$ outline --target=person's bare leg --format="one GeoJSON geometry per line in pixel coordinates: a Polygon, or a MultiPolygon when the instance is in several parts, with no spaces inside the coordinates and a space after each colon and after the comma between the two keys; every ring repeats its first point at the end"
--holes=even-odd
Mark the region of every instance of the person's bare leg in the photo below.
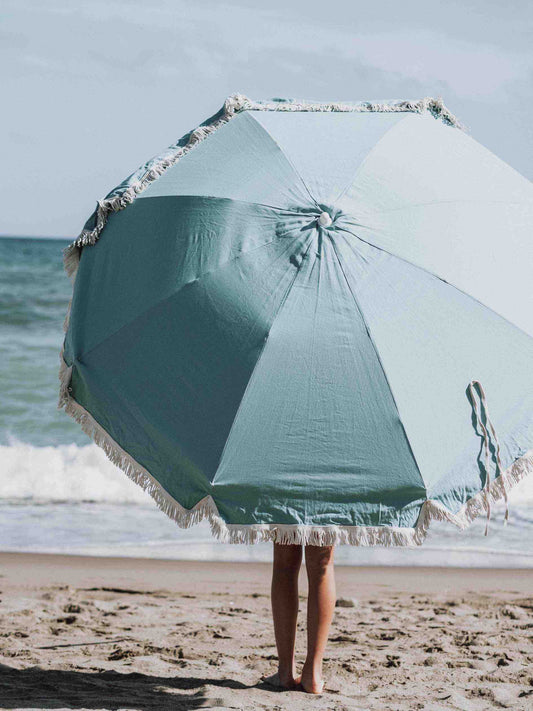
{"type": "Polygon", "coordinates": [[[271,598],[275,637],[278,654],[278,672],[264,680],[274,685],[292,689],[300,684],[300,677],[296,675],[294,656],[298,608],[298,576],[302,560],[302,545],[284,545],[275,543],[274,547],[271,598]]]}
{"type": "Polygon", "coordinates": [[[312,693],[321,693],[323,688],[322,669],[323,657],[334,612],[336,597],[336,592],[334,572],[334,546],[305,546],[305,560],[309,586],[307,616],[307,638],[308,644],[307,655],[302,672],[301,683],[305,691],[312,693]]]}

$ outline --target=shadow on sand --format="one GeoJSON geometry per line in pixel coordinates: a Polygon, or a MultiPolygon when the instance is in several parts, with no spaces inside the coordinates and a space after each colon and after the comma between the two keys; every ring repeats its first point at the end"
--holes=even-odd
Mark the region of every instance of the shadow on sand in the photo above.
{"type": "Polygon", "coordinates": [[[135,672],[129,673],[120,673],[113,671],[91,672],[82,671],[50,670],[34,667],[20,670],[0,664],[0,709],[60,709],[107,709],[114,711],[121,709],[131,709],[137,711],[146,711],[171,709],[178,711],[213,707],[222,708],[226,707],[241,708],[246,698],[239,699],[239,691],[255,688],[265,688],[272,692],[277,691],[262,682],[249,686],[233,679],[213,679],[198,677],[167,677],[153,676],[135,672]]]}

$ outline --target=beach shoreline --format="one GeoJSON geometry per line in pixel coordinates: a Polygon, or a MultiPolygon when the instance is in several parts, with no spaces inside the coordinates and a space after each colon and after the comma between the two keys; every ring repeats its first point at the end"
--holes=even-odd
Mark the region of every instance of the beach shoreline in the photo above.
{"type": "MultiPolygon", "coordinates": [[[[0,552],[0,574],[9,586],[40,585],[65,585],[77,586],[85,584],[133,585],[142,589],[164,588],[170,591],[186,592],[199,591],[226,592],[237,587],[239,593],[269,592],[271,564],[263,562],[227,562],[105,556],[84,556],[64,554],[0,552]]],[[[339,595],[360,597],[375,596],[379,590],[424,593],[455,591],[459,594],[474,592],[533,594],[533,568],[481,568],[402,566],[363,566],[337,565],[336,570],[337,591],[339,595]]],[[[305,575],[301,574],[300,581],[305,587],[305,575]]]]}
{"type": "MultiPolygon", "coordinates": [[[[352,607],[336,607],[325,663],[328,692],[322,697],[312,697],[297,691],[274,691],[262,684],[259,677],[275,669],[276,660],[269,601],[271,565],[267,563],[234,563],[14,553],[0,553],[0,588],[2,592],[0,627],[0,708],[181,709],[208,708],[266,709],[429,709],[451,709],[530,708],[533,701],[533,570],[337,566],[337,598],[354,599],[352,607]]],[[[297,660],[301,666],[305,651],[306,579],[302,568],[297,660]]]]}

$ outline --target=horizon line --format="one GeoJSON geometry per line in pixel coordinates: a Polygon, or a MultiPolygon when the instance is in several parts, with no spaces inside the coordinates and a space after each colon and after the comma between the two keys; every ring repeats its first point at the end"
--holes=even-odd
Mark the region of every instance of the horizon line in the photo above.
{"type": "Polygon", "coordinates": [[[17,235],[9,233],[0,233],[0,238],[11,239],[23,239],[46,240],[55,240],[72,241],[76,238],[72,237],[62,236],[36,235],[17,235]]]}

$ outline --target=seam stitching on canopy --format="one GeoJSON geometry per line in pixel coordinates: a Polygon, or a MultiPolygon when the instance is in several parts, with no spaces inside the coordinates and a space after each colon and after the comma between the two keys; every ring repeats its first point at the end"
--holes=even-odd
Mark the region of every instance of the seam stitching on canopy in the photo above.
{"type": "Polygon", "coordinates": [[[407,116],[404,117],[388,128],[371,147],[360,163],[349,181],[337,196],[332,200],[332,204],[335,205],[339,202],[354,185],[363,169],[374,154],[376,150],[390,133],[395,131],[403,122],[407,116]]]}
{"type": "Polygon", "coordinates": [[[313,202],[315,207],[319,209],[319,204],[309,188],[300,172],[287,153],[282,148],[278,142],[265,128],[258,120],[253,117],[254,122],[259,126],[263,133],[267,135],[268,139],[274,144],[287,162],[294,173],[300,181],[309,198],[313,202]]]}
{"type": "Polygon", "coordinates": [[[510,326],[524,334],[529,338],[529,334],[504,316],[496,311],[491,307],[487,305],[471,294],[465,291],[453,283],[427,268],[421,265],[372,242],[351,229],[338,226],[337,230],[350,234],[371,247],[384,253],[393,258],[397,259],[414,268],[419,270],[443,283],[475,302],[482,307],[490,311],[499,318],[506,322],[510,326]]]}
{"type": "MultiPolygon", "coordinates": [[[[258,356],[243,393],[236,411],[222,451],[211,484],[215,483],[219,470],[229,443],[232,432],[234,429],[239,415],[243,406],[244,401],[252,383],[254,373],[256,373],[266,348],[273,327],[277,318],[284,306],[300,272],[300,268],[296,268],[293,278],[290,281],[279,305],[273,317],[258,356]]],[[[311,238],[303,254],[303,258],[306,259],[313,244],[313,239],[311,238]]]]}
{"type": "MultiPolygon", "coordinates": [[[[135,320],[145,317],[159,306],[168,302],[179,295],[186,288],[226,268],[243,257],[244,258],[252,253],[269,246],[275,243],[278,239],[274,239],[250,249],[241,251],[235,256],[222,262],[215,267],[199,273],[194,277],[185,282],[169,295],[146,308],[135,316],[135,320]]],[[[117,335],[124,329],[132,325],[133,321],[129,321],[110,333],[102,340],[88,349],[81,352],[78,357],[83,358],[98,348],[111,338],[117,335]]],[[[298,234],[290,240],[278,257],[286,254],[301,238],[298,234]]],[[[70,314],[71,304],[69,304],[68,314],[70,314]]],[[[68,329],[68,320],[66,320],[67,326],[68,329]]]]}
{"type": "Polygon", "coordinates": [[[403,432],[407,446],[411,455],[421,481],[422,487],[427,493],[427,488],[423,478],[422,473],[406,430],[405,426],[401,417],[398,404],[378,348],[371,333],[370,328],[363,311],[348,279],[333,239],[331,240],[332,246],[340,268],[366,331],[370,342],[382,372],[396,410],[397,417],[403,432]]]}

